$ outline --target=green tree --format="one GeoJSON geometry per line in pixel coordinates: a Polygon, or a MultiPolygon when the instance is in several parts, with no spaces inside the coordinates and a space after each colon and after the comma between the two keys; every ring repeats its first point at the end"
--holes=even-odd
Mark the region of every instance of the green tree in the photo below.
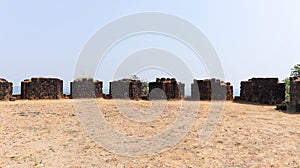
{"type": "Polygon", "coordinates": [[[144,81],[140,81],[142,82],[142,94],[144,95],[148,95],[149,93],[149,89],[148,82],[144,81]]]}
{"type": "MultiPolygon", "coordinates": [[[[282,81],[284,82],[286,87],[284,88],[286,88],[285,95],[285,101],[288,102],[290,101],[290,78],[288,78],[290,77],[286,78],[282,81]]],[[[299,76],[300,74],[300,64],[297,64],[292,67],[294,68],[291,68],[291,72],[290,76],[292,77],[299,76]]]]}
{"type": "Polygon", "coordinates": [[[290,78],[285,78],[283,82],[285,83],[285,101],[288,102],[290,101],[290,78]]]}
{"type": "Polygon", "coordinates": [[[291,70],[291,75],[292,77],[297,76],[299,76],[300,74],[300,64],[298,64],[294,65],[294,66],[291,70]]]}

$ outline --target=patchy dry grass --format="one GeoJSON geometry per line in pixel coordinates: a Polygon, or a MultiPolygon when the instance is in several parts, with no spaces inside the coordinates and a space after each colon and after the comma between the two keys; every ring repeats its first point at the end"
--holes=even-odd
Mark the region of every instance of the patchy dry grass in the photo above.
{"type": "MultiPolygon", "coordinates": [[[[300,115],[283,113],[275,110],[273,106],[266,106],[239,104],[230,102],[226,102],[222,118],[215,131],[205,145],[199,143],[198,136],[210,106],[210,102],[200,102],[200,107],[197,119],[189,133],[175,146],[159,154],[147,157],[134,158],[116,155],[112,153],[90,139],[82,127],[75,110],[73,100],[47,100],[25,101],[0,102],[0,167],[67,167],[71,168],[88,167],[273,167],[300,167],[300,115]]],[[[118,131],[131,137],[145,137],[155,135],[170,126],[179,114],[180,101],[169,101],[165,110],[156,120],[145,123],[134,122],[124,117],[119,113],[114,101],[99,99],[99,106],[108,122],[118,131]]],[[[130,101],[135,109],[145,110],[151,106],[151,102],[145,101],[130,101]]]]}

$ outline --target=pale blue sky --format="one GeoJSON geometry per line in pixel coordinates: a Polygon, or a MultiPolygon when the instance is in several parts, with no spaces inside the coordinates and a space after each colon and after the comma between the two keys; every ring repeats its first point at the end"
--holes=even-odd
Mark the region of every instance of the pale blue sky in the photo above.
{"type": "MultiPolygon", "coordinates": [[[[147,11],[156,11],[176,15],[189,21],[203,31],[214,46],[222,63],[226,80],[232,82],[236,90],[238,90],[240,81],[253,77],[278,77],[282,80],[290,74],[290,69],[294,64],[299,63],[300,53],[300,0],[210,0],[178,1],[170,0],[160,1],[156,0],[148,1],[85,1],[77,2],[69,0],[61,1],[40,1],[36,0],[18,1],[0,0],[0,55],[1,61],[0,76],[14,82],[17,87],[23,79],[35,76],[56,77],[63,78],[66,86],[72,79],[76,62],[81,50],[90,37],[100,28],[111,21],[130,14],[147,11]]],[[[198,78],[206,77],[203,75],[198,78]]]]}

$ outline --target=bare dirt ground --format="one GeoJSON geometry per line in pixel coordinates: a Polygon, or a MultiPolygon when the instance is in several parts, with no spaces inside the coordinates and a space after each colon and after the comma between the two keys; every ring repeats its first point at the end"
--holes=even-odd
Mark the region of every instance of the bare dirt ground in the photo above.
{"type": "MultiPolygon", "coordinates": [[[[65,167],[69,168],[102,167],[300,167],[300,115],[284,113],[274,110],[274,106],[265,106],[241,104],[226,102],[223,115],[215,130],[204,146],[198,140],[199,130],[201,130],[211,104],[210,102],[201,102],[197,118],[191,130],[178,144],[163,152],[155,155],[140,157],[127,157],[114,154],[89,138],[87,131],[83,129],[74,106],[74,100],[41,100],[31,101],[22,100],[13,102],[0,102],[0,167],[65,167]]],[[[172,124],[178,113],[180,101],[169,101],[165,110],[155,121],[144,123],[132,122],[119,113],[114,101],[99,99],[98,103],[106,119],[113,128],[126,135],[134,137],[143,137],[156,135],[172,124]]],[[[130,101],[135,108],[143,110],[152,106],[150,101],[130,101]]]]}

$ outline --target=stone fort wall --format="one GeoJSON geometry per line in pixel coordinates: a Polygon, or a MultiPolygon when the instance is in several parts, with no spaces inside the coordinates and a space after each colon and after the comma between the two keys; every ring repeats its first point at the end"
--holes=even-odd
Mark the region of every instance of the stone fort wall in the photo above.
{"type": "Polygon", "coordinates": [[[293,111],[300,112],[300,76],[296,76],[298,77],[291,77],[290,80],[290,102],[293,108],[293,111]]]}
{"type": "Polygon", "coordinates": [[[32,79],[27,79],[21,82],[21,98],[24,99],[58,99],[63,97],[63,81],[59,79],[55,78],[30,78],[32,79]]]}
{"type": "Polygon", "coordinates": [[[212,78],[213,79],[197,80],[195,79],[193,84],[191,84],[191,96],[193,100],[233,100],[233,86],[228,82],[226,82],[226,83],[220,80],[212,78]]]}
{"type": "Polygon", "coordinates": [[[165,97],[168,99],[179,99],[183,98],[185,94],[184,89],[185,85],[183,83],[177,82],[175,78],[157,78],[155,82],[151,82],[149,83],[149,87],[150,99],[160,99],[165,97]],[[165,93],[163,94],[159,94],[159,92],[153,90],[155,89],[159,89],[163,91],[165,93]],[[154,94],[152,93],[156,92],[156,94],[154,94]],[[151,92],[153,95],[152,97],[151,92]]]}
{"type": "Polygon", "coordinates": [[[139,99],[141,98],[142,90],[142,84],[140,80],[124,79],[121,80],[110,82],[109,94],[111,98],[118,98],[122,99],[126,98],[135,99],[139,99]]]}
{"type": "Polygon", "coordinates": [[[242,81],[240,87],[240,97],[235,98],[237,101],[241,101],[253,103],[264,104],[271,105],[278,104],[282,103],[285,99],[285,84],[279,82],[278,78],[253,78],[246,81],[242,81]]]}
{"type": "Polygon", "coordinates": [[[9,100],[12,96],[13,86],[12,82],[8,82],[7,80],[0,78],[0,100],[9,100]]]}
{"type": "MultiPolygon", "coordinates": [[[[253,103],[273,105],[275,104],[279,104],[285,100],[285,84],[278,81],[278,78],[253,78],[246,81],[242,81],[240,87],[240,96],[234,98],[236,101],[240,101],[253,103]]],[[[27,79],[21,82],[21,99],[56,99],[63,98],[63,81],[56,78],[30,78],[32,79],[27,79]]],[[[213,99],[212,88],[216,89],[215,99],[220,99],[233,100],[233,89],[229,82],[226,83],[216,79],[207,79],[205,80],[194,80],[194,82],[191,86],[192,90],[192,99],[209,100],[213,99]]],[[[103,97],[103,82],[97,80],[82,78],[84,79],[76,80],[70,83],[71,87],[71,97],[76,98],[96,98],[103,97]]],[[[110,95],[114,98],[124,98],[124,96],[132,99],[141,98],[141,81],[137,80],[132,80],[124,79],[122,80],[110,82],[110,95]]],[[[179,99],[183,98],[185,94],[184,89],[184,84],[176,81],[174,78],[157,78],[155,82],[149,82],[149,93],[157,88],[163,91],[166,99],[179,99]]],[[[291,104],[300,109],[300,77],[290,77],[291,85],[290,90],[291,104]]],[[[12,98],[13,84],[4,79],[0,79],[0,100],[7,100],[12,98]]]]}
{"type": "Polygon", "coordinates": [[[83,78],[81,79],[77,79],[70,83],[71,97],[75,99],[78,98],[99,98],[103,96],[103,92],[102,90],[103,86],[103,82],[98,80],[95,80],[91,78],[83,78]]]}

